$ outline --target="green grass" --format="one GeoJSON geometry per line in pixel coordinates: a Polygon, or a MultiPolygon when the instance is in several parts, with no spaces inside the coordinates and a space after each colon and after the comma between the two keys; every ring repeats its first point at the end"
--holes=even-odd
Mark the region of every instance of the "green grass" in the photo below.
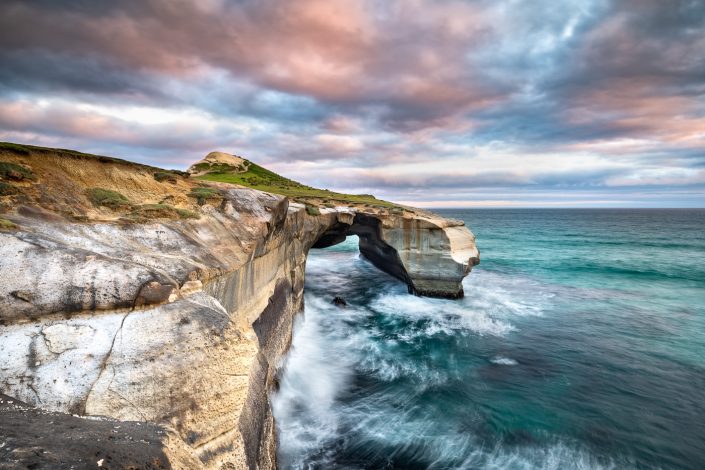
{"type": "Polygon", "coordinates": [[[33,181],[37,179],[36,175],[29,169],[23,166],[13,163],[7,162],[0,162],[0,178],[19,181],[28,180],[33,181]]]}
{"type": "Polygon", "coordinates": [[[210,173],[219,173],[240,172],[245,169],[241,166],[233,166],[226,163],[214,163],[202,162],[194,165],[195,169],[200,172],[204,171],[208,171],[210,173]]]}
{"type": "Polygon", "coordinates": [[[18,227],[17,225],[10,221],[2,218],[0,218],[0,230],[8,230],[17,229],[18,227]]]}
{"type": "Polygon", "coordinates": [[[310,204],[306,204],[305,207],[306,211],[308,215],[316,216],[320,215],[320,211],[319,208],[310,204]]]}
{"type": "Polygon", "coordinates": [[[192,166],[198,172],[203,172],[208,171],[208,173],[215,174],[232,173],[245,172],[248,168],[248,163],[244,162],[238,166],[234,166],[226,163],[219,163],[201,162],[192,166]]]}
{"type": "Polygon", "coordinates": [[[26,155],[30,154],[30,149],[26,146],[18,144],[6,142],[0,142],[0,150],[6,150],[14,153],[26,155]]]}
{"type": "Polygon", "coordinates": [[[311,187],[284,177],[251,162],[247,161],[249,168],[245,173],[213,171],[196,178],[203,180],[236,184],[264,191],[304,200],[313,198],[327,200],[329,204],[335,205],[334,203],[344,204],[348,203],[363,204],[369,204],[375,207],[384,207],[389,208],[397,206],[391,202],[380,200],[369,194],[345,194],[311,187]]]}
{"type": "Polygon", "coordinates": [[[199,214],[188,210],[173,207],[173,206],[165,204],[146,204],[135,207],[131,213],[130,216],[137,219],[148,220],[152,219],[165,218],[171,219],[175,218],[188,219],[196,219],[200,218],[199,214]]]}
{"type": "Polygon", "coordinates": [[[134,165],[140,165],[128,161],[115,158],[85,153],[73,150],[58,148],[50,148],[23,144],[19,144],[8,142],[0,142],[0,151],[5,151],[16,154],[23,155],[29,155],[33,153],[49,153],[56,154],[60,156],[67,156],[79,158],[95,158],[102,162],[118,163],[134,165]]]}
{"type": "Polygon", "coordinates": [[[91,188],[86,191],[89,199],[95,206],[102,206],[114,209],[129,206],[130,202],[125,196],[118,192],[112,190],[101,188],[91,188]]]}
{"type": "Polygon", "coordinates": [[[184,209],[178,208],[174,208],[174,209],[181,219],[199,219],[200,217],[201,216],[197,213],[184,209]]]}
{"type": "Polygon", "coordinates": [[[173,173],[165,171],[161,171],[153,173],[154,179],[159,182],[168,182],[173,184],[177,183],[177,176],[173,173]]]}
{"type": "Polygon", "coordinates": [[[33,154],[38,155],[47,154],[78,159],[84,159],[96,160],[102,163],[110,163],[130,166],[150,170],[153,172],[169,172],[187,178],[191,175],[187,172],[176,170],[167,170],[160,168],[137,163],[122,159],[111,157],[86,153],[74,150],[59,148],[52,148],[7,142],[0,142],[0,152],[4,152],[19,155],[28,156],[33,154]]]}
{"type": "Polygon", "coordinates": [[[190,197],[196,198],[199,205],[203,205],[210,199],[222,199],[223,196],[219,190],[214,188],[204,187],[198,187],[192,189],[188,195],[190,197]]]}
{"type": "Polygon", "coordinates": [[[3,196],[16,194],[20,191],[16,187],[10,184],[2,182],[0,182],[0,196],[3,196]]]}
{"type": "Polygon", "coordinates": [[[206,162],[202,162],[193,165],[193,168],[199,172],[204,171],[205,171],[211,168],[211,164],[210,164],[206,162]]]}

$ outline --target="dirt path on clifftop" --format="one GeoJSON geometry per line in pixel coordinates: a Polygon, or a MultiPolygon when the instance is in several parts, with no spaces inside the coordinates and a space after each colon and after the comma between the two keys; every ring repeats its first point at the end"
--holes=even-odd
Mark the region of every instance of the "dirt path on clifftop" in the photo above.
{"type": "Polygon", "coordinates": [[[103,419],[87,419],[65,414],[41,411],[0,393],[0,469],[43,469],[52,470],[75,469],[171,469],[170,464],[162,449],[162,442],[165,432],[158,426],[146,423],[125,422],[103,419]]]}

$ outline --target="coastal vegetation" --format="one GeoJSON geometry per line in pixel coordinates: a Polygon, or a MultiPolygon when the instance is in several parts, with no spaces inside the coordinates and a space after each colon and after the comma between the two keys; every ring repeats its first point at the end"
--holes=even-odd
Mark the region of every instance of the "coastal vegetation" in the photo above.
{"type": "Polygon", "coordinates": [[[217,205],[224,199],[223,188],[211,183],[234,184],[289,197],[293,201],[303,204],[308,215],[319,216],[323,208],[332,209],[338,206],[354,206],[387,211],[400,215],[409,209],[377,198],[370,194],[348,194],[313,187],[285,177],[243,158],[214,151],[211,156],[194,164],[188,171],[169,170],[110,157],[59,148],[51,148],[0,141],[0,214],[20,205],[41,201],[45,208],[78,221],[109,220],[129,222],[144,221],[157,218],[186,219],[199,217],[200,207],[206,204],[217,205]],[[50,198],[45,195],[48,185],[54,187],[54,193],[50,198]]]}
{"type": "Polygon", "coordinates": [[[130,206],[130,202],[127,197],[116,191],[102,188],[92,188],[87,190],[87,195],[91,202],[96,206],[102,206],[114,209],[130,206]]]}
{"type": "Polygon", "coordinates": [[[18,192],[17,188],[13,185],[8,183],[2,182],[0,182],[0,196],[11,195],[15,194],[18,192]]]}
{"type": "Polygon", "coordinates": [[[159,171],[154,173],[154,179],[159,182],[163,182],[165,181],[174,184],[177,182],[177,176],[174,172],[168,171],[159,171]]]}
{"type": "Polygon", "coordinates": [[[307,204],[305,205],[306,211],[309,215],[316,216],[320,215],[320,211],[318,207],[315,206],[310,204],[307,204]]]}
{"type": "Polygon", "coordinates": [[[26,180],[33,181],[37,179],[35,174],[29,169],[21,165],[9,162],[4,162],[0,161],[0,178],[17,181],[24,181],[26,180]]]}
{"type": "Polygon", "coordinates": [[[177,208],[167,204],[159,203],[161,204],[147,204],[136,206],[128,216],[129,219],[133,219],[137,221],[142,221],[154,219],[173,219],[177,218],[186,219],[197,219],[200,217],[197,213],[185,209],[177,208]]]}
{"type": "Polygon", "coordinates": [[[16,224],[10,221],[3,218],[0,218],[0,230],[9,230],[17,228],[16,224]]]}
{"type": "MultiPolygon", "coordinates": [[[[218,189],[196,187],[207,183],[191,180],[189,173],[183,171],[163,169],[120,159],[70,150],[4,142],[0,142],[0,214],[9,213],[21,206],[37,205],[48,211],[74,221],[87,222],[100,220],[131,223],[162,219],[178,220],[199,218],[198,206],[189,193],[192,189],[202,204],[220,194],[218,189]]],[[[5,229],[11,226],[4,224],[5,229]]]]}
{"type": "MultiPolygon", "coordinates": [[[[7,142],[0,142],[0,153],[7,153],[13,155],[22,155],[27,156],[34,155],[56,157],[70,157],[76,159],[81,159],[95,161],[102,163],[114,163],[138,168],[151,169],[155,174],[155,179],[159,180],[156,173],[173,175],[177,177],[186,178],[190,176],[187,172],[176,170],[167,170],[122,159],[106,156],[87,153],[69,149],[45,147],[7,142]]],[[[5,178],[5,172],[7,167],[3,167],[3,164],[8,162],[0,162],[0,178],[5,178]]],[[[25,179],[34,180],[37,178],[30,175],[25,179]]],[[[17,170],[11,163],[10,170],[17,170]]]]}
{"type": "Polygon", "coordinates": [[[248,160],[244,160],[244,164],[237,166],[232,166],[225,163],[217,163],[199,162],[191,168],[197,171],[204,172],[195,178],[202,180],[235,184],[290,197],[295,200],[323,205],[327,207],[333,207],[337,204],[369,204],[369,207],[387,208],[400,207],[390,202],[378,199],[374,196],[369,194],[350,194],[334,192],[327,189],[318,189],[298,182],[282,176],[248,160]]]}
{"type": "Polygon", "coordinates": [[[207,187],[197,187],[190,190],[189,196],[196,199],[199,205],[203,205],[209,200],[222,200],[223,196],[218,189],[207,187]]]}

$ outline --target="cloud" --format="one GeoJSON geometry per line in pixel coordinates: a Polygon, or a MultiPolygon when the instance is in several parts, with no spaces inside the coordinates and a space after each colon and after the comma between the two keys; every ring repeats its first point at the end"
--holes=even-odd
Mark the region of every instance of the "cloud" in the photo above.
{"type": "MultiPolygon", "coordinates": [[[[74,56],[87,61],[110,62],[104,66],[142,72],[147,71],[182,77],[195,76],[206,66],[228,71],[233,78],[245,77],[268,89],[313,97],[324,102],[359,105],[384,102],[421,107],[427,104],[452,108],[474,101],[485,102],[490,84],[475,91],[471,85],[474,75],[461,67],[464,42],[482,33],[482,13],[462,2],[448,2],[438,9],[422,3],[398,3],[391,7],[374,7],[372,2],[347,2],[339,0],[304,0],[294,3],[269,1],[213,2],[210,8],[203,8],[199,2],[152,0],[143,2],[122,2],[119,7],[107,5],[102,11],[96,7],[85,9],[85,2],[62,2],[63,8],[51,7],[45,2],[10,2],[5,3],[0,39],[8,50],[33,54],[38,51],[55,56],[74,56]],[[426,15],[417,15],[419,7],[429,9],[426,15]],[[421,49],[413,43],[419,40],[427,43],[421,49]]],[[[76,76],[60,76],[66,85],[75,84],[84,89],[76,76]]]]}
{"type": "Polygon", "coordinates": [[[662,188],[688,188],[690,196],[678,193],[682,203],[704,202],[701,189],[705,154],[705,3],[689,0],[583,0],[523,2],[439,0],[378,1],[310,0],[288,2],[273,0],[130,0],[115,2],[4,0],[0,10],[0,138],[74,147],[180,168],[214,148],[240,153],[311,184],[340,189],[362,189],[400,199],[409,191],[426,189],[428,200],[452,200],[446,193],[488,199],[466,189],[517,189],[527,199],[531,191],[606,191],[610,188],[647,188],[632,198],[647,200],[662,188]]]}

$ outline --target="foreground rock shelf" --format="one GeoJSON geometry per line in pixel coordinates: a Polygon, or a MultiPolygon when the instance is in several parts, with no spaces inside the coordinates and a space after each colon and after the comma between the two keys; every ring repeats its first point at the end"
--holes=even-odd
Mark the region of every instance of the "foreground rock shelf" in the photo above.
{"type": "MultiPolygon", "coordinates": [[[[309,248],[339,244],[349,233],[360,236],[360,251],[377,266],[407,282],[411,293],[448,297],[462,297],[462,279],[480,259],[471,233],[460,223],[421,212],[395,214],[390,211],[352,206],[321,208],[319,215],[310,215],[303,204],[294,203],[282,196],[221,184],[223,199],[218,205],[203,205],[200,219],[127,224],[108,222],[72,223],[38,207],[22,206],[6,217],[20,228],[0,234],[0,392],[47,412],[73,414],[80,423],[87,416],[102,416],[121,421],[151,423],[140,432],[149,433],[148,446],[125,439],[113,442],[115,455],[130,454],[133,445],[141,457],[152,448],[163,468],[276,468],[274,423],[267,395],[276,381],[277,368],[291,341],[293,316],[302,309],[305,262],[309,248]]],[[[41,413],[32,416],[33,422],[47,416],[45,429],[49,434],[57,420],[41,413]]],[[[1,422],[0,433],[7,436],[18,421],[1,422]]]]}

